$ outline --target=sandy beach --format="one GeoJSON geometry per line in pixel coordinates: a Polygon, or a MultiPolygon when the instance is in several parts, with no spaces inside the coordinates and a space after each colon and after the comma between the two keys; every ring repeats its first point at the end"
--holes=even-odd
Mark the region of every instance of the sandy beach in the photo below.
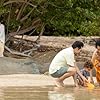
{"type": "MultiPolygon", "coordinates": [[[[55,86],[54,81],[54,80],[51,76],[43,75],[33,74],[35,75],[31,74],[13,74],[11,75],[0,75],[0,87],[10,87],[17,86],[15,87],[19,86],[23,87],[24,86],[55,86]]],[[[74,85],[73,79],[74,78],[70,77],[68,78],[64,81],[65,85],[74,85]]],[[[94,78],[95,83],[96,81],[95,76],[94,78]]]]}

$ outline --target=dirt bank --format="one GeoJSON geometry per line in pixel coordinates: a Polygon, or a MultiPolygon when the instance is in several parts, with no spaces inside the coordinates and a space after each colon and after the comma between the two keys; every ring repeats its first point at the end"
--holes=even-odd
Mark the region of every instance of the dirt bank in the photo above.
{"type": "MultiPolygon", "coordinates": [[[[52,60],[57,53],[58,52],[62,49],[67,47],[71,46],[72,43],[77,40],[84,42],[85,45],[82,52],[81,51],[80,55],[76,56],[76,60],[78,63],[79,67],[82,67],[83,65],[83,61],[84,63],[87,59],[91,59],[93,52],[95,49],[94,43],[95,44],[94,40],[100,37],[82,37],[84,36],[76,37],[62,37],[46,36],[41,36],[40,40],[39,47],[38,49],[32,52],[31,57],[32,60],[37,62],[37,63],[41,65],[42,66],[38,69],[42,70],[39,72],[43,73],[47,71],[48,71],[49,66],[52,60]]],[[[24,36],[23,39],[32,41],[34,42],[37,38],[37,36],[24,36]]],[[[8,55],[6,56],[12,57],[16,57],[15,55],[11,56],[13,55],[8,55]]],[[[20,36],[16,36],[17,38],[21,38],[20,36]]]]}
{"type": "MultiPolygon", "coordinates": [[[[100,37],[82,37],[84,36],[76,37],[60,37],[46,36],[42,36],[40,39],[40,48],[39,46],[38,51],[33,52],[32,56],[34,60],[36,60],[40,62],[41,63],[46,63],[50,62],[57,53],[58,52],[62,49],[67,47],[71,46],[72,43],[77,40],[82,41],[84,44],[85,45],[82,52],[81,51],[80,55],[76,56],[76,60],[79,62],[83,62],[87,60],[87,59],[91,59],[93,52],[95,49],[95,44],[94,40],[100,37]]],[[[29,37],[25,36],[24,38],[32,41],[35,41],[37,37],[36,36],[34,37],[29,37]]]]}

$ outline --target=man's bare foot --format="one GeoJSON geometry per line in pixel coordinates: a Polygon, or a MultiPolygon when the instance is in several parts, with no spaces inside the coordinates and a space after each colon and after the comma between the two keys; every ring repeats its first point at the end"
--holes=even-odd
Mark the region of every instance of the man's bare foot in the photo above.
{"type": "Polygon", "coordinates": [[[56,80],[55,83],[57,87],[64,87],[64,83],[62,81],[56,80]]]}

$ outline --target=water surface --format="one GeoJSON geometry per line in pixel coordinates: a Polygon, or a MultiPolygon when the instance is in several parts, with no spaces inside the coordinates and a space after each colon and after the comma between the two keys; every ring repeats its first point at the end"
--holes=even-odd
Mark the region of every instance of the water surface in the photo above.
{"type": "Polygon", "coordinates": [[[93,90],[89,90],[85,88],[80,88],[78,89],[74,87],[70,86],[63,89],[61,89],[54,87],[48,86],[46,87],[12,87],[0,88],[0,100],[100,100],[100,88],[97,88],[93,90]]]}

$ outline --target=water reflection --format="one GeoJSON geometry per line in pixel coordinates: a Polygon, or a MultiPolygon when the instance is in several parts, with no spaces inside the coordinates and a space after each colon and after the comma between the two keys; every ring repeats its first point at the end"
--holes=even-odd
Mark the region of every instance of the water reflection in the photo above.
{"type": "Polygon", "coordinates": [[[49,90],[48,95],[49,100],[75,100],[75,96],[74,98],[73,93],[56,93],[52,91],[50,91],[49,90]]]}
{"type": "Polygon", "coordinates": [[[0,96],[0,100],[48,100],[48,88],[34,87],[9,87],[1,89],[3,90],[1,94],[3,94],[0,96]]]}
{"type": "Polygon", "coordinates": [[[64,89],[58,88],[54,89],[54,91],[48,91],[48,96],[49,100],[100,100],[100,94],[99,96],[100,92],[100,87],[99,89],[89,90],[86,88],[79,88],[72,87],[68,88],[62,88],[64,89]]]}
{"type": "Polygon", "coordinates": [[[48,87],[11,87],[1,88],[0,91],[0,100],[100,100],[100,88],[97,88],[93,90],[89,90],[85,88],[76,88],[71,86],[64,88],[59,88],[55,87],[55,88],[50,86],[48,87]]]}

